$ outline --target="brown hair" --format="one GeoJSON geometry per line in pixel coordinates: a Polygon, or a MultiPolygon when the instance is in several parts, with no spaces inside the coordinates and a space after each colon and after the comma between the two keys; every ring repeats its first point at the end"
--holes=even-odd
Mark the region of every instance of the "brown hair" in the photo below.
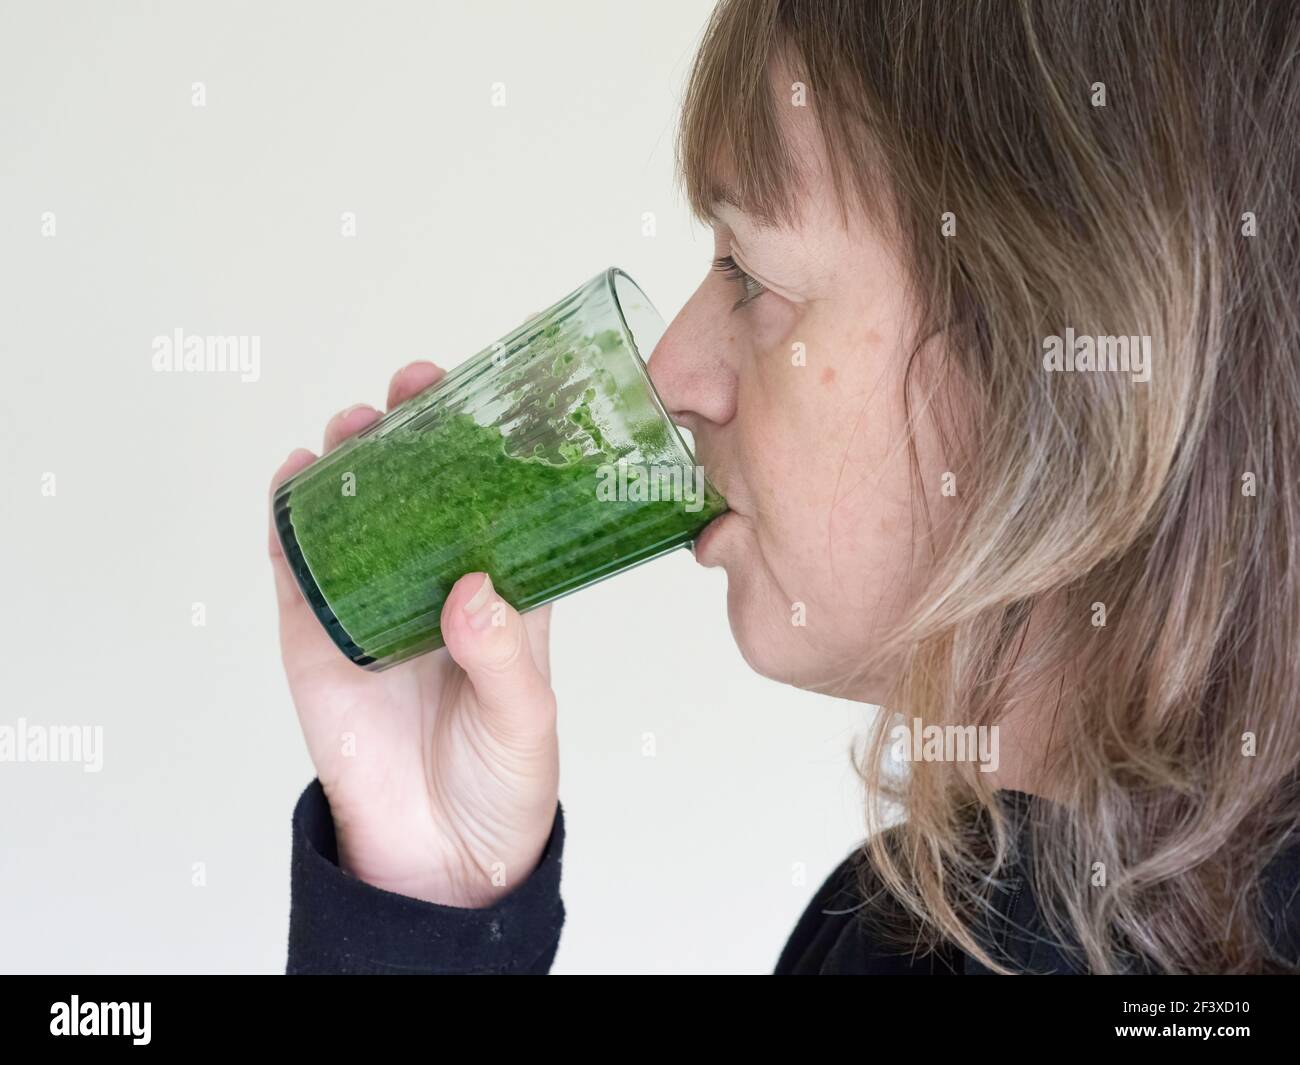
{"type": "MultiPolygon", "coordinates": [[[[1033,871],[1048,927],[1094,972],[1123,971],[1137,957],[1163,972],[1257,972],[1286,967],[1269,946],[1261,875],[1300,822],[1300,137],[1300,7],[1288,2],[1164,4],[1133,0],[945,4],[906,0],[722,0],[711,19],[689,81],[677,151],[692,209],[707,218],[722,165],[748,212],[776,222],[792,219],[802,190],[800,164],[781,131],[791,92],[770,77],[778,58],[806,88],[845,217],[882,204],[908,265],[924,338],[942,336],[942,378],[961,387],[976,448],[944,440],[958,486],[951,539],[934,562],[934,580],[882,654],[901,654],[905,663],[890,704],[930,723],[996,724],[1016,693],[1058,693],[1047,772],[1056,802],[1035,805],[1033,871]],[[1151,337],[1151,381],[1136,385],[1127,373],[1044,373],[1043,340],[1070,327],[1079,334],[1151,337]]],[[[909,816],[895,831],[868,834],[862,884],[884,887],[930,945],[949,940],[998,969],[970,929],[997,879],[1013,859],[1014,840],[992,792],[971,763],[921,763],[899,780],[885,766],[889,719],[882,713],[862,760],[871,828],[880,827],[881,798],[901,801],[909,816]]],[[[903,398],[914,418],[918,396],[912,385],[903,398]]]]}

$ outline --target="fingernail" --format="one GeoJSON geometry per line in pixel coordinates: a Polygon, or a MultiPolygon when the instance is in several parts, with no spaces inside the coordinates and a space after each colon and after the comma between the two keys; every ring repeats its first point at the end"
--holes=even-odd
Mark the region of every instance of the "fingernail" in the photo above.
{"type": "Polygon", "coordinates": [[[374,411],[374,408],[365,403],[359,403],[351,406],[343,411],[339,418],[344,419],[349,417],[358,410],[364,409],[374,411]]]}
{"type": "Polygon", "coordinates": [[[492,595],[493,589],[490,577],[485,574],[483,581],[479,588],[469,600],[464,604],[463,609],[469,620],[471,628],[478,630],[484,629],[490,620],[491,612],[489,601],[492,595]]]}

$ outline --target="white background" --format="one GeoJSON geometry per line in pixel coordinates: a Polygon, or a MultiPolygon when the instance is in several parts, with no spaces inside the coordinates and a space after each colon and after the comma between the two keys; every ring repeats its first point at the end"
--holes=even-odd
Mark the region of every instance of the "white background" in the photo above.
{"type": "MultiPolygon", "coordinates": [[[[382,406],[390,372],[420,356],[453,365],[610,264],[627,268],[669,320],[707,271],[713,247],[673,184],[673,138],[684,81],[710,6],[703,0],[521,3],[24,3],[0,2],[0,341],[5,671],[0,724],[102,725],[105,767],[96,775],[70,765],[0,764],[0,968],[9,972],[283,971],[285,956],[291,806],[313,776],[280,669],[265,539],[267,479],[293,446],[318,447],[327,416],[359,400],[382,406]],[[180,326],[188,333],[261,336],[261,378],[152,372],[152,339],[180,326]],[[357,213],[358,236],[339,236],[343,211],[357,213]],[[193,862],[206,862],[207,887],[191,886],[193,862]],[[41,236],[42,213],[56,213],[57,236],[41,236]],[[506,107],[491,106],[492,83],[505,83],[506,107]],[[202,81],[208,106],[191,106],[192,83],[202,81]],[[192,603],[205,603],[207,626],[191,625],[192,603]],[[46,472],[56,474],[57,496],[40,494],[46,472]],[[655,213],[656,234],[642,235],[643,212],[655,213]]],[[[568,826],[563,889],[568,915],[555,972],[768,971],[810,894],[860,835],[859,792],[848,751],[871,709],[783,688],[750,674],[733,645],[725,619],[725,577],[679,552],[556,604],[553,661],[561,712],[562,795],[568,826]],[[654,733],[657,756],[642,756],[643,734],[654,733]]]]}

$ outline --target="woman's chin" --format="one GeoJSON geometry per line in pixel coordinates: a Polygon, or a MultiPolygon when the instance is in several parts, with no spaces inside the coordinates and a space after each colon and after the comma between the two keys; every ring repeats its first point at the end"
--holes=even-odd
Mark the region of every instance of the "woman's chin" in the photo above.
{"type": "Polygon", "coordinates": [[[734,641],[745,663],[757,674],[780,683],[806,690],[878,705],[889,687],[885,679],[865,674],[861,667],[865,654],[832,661],[824,651],[829,641],[819,640],[805,627],[793,626],[789,612],[763,595],[754,593],[744,575],[728,570],[728,619],[734,641]]]}
{"type": "Polygon", "coordinates": [[[753,595],[745,574],[737,574],[728,569],[728,618],[733,638],[744,661],[755,672],[771,680],[798,687],[808,687],[809,663],[803,660],[806,654],[806,642],[792,631],[789,611],[779,607],[772,609],[772,604],[762,605],[766,597],[753,595]]]}

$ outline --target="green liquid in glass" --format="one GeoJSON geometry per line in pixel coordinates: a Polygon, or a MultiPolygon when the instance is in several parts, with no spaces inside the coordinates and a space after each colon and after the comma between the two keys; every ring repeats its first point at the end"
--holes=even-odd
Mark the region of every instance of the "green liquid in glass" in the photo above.
{"type": "Polygon", "coordinates": [[[637,343],[651,345],[663,322],[625,273],[610,268],[449,373],[436,386],[402,404],[361,435],[335,449],[278,488],[272,514],[290,567],[314,613],[343,653],[359,665],[378,670],[441,646],[440,612],[454,582],[473,570],[490,573],[498,594],[519,610],[528,609],[687,543],[727,507],[724,499],[708,484],[665,414],[638,353],[637,343]]]}
{"type": "MultiPolygon", "coordinates": [[[[469,571],[489,572],[498,593],[520,611],[688,541],[711,519],[726,510],[722,498],[707,488],[702,498],[646,500],[598,498],[601,468],[618,459],[609,449],[589,454],[571,446],[557,457],[511,456],[501,430],[478,424],[472,416],[457,412],[422,430],[402,428],[360,443],[345,466],[354,479],[355,495],[343,495],[338,477],[306,478],[294,487],[288,501],[296,541],[323,596],[352,641],[373,659],[406,656],[443,645],[437,621],[453,582],[469,571]]],[[[668,432],[662,424],[647,423],[638,436],[647,453],[666,452],[653,437],[668,432]]],[[[567,417],[600,446],[600,433],[581,404],[567,417]]]]}

